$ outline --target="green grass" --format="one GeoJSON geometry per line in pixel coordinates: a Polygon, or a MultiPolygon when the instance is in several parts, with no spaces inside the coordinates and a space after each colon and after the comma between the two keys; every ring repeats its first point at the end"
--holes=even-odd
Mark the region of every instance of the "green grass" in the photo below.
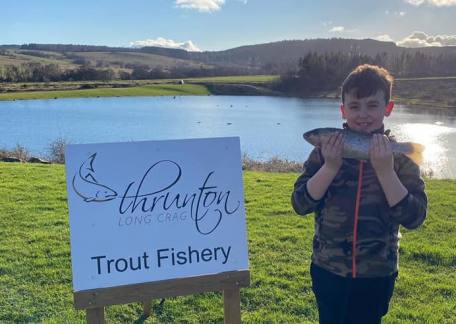
{"type": "Polygon", "coordinates": [[[153,80],[122,80],[100,81],[71,81],[49,82],[30,82],[8,83],[4,83],[0,84],[0,93],[24,92],[33,91],[40,91],[77,90],[82,88],[80,87],[91,87],[92,89],[99,88],[117,88],[138,87],[142,87],[148,85],[172,83],[170,84],[177,84],[179,80],[163,79],[157,79],[153,80]]]}
{"type": "MultiPolygon", "coordinates": [[[[64,172],[63,165],[0,164],[0,322],[84,323],[84,312],[73,310],[72,299],[69,234],[64,172]]],[[[290,193],[297,174],[245,172],[244,177],[248,232],[251,279],[251,286],[241,290],[242,319],[246,323],[316,323],[318,316],[310,282],[309,265],[313,227],[313,217],[296,217],[290,206],[290,193]]],[[[456,201],[454,189],[456,181],[444,180],[428,180],[429,214],[424,226],[414,231],[402,230],[400,273],[389,313],[383,323],[456,323],[456,201]]],[[[153,317],[145,319],[145,323],[220,323],[223,318],[222,296],[219,292],[167,299],[161,308],[155,300],[153,317]]],[[[107,317],[108,323],[132,323],[141,317],[141,308],[139,303],[107,307],[107,317]]]]}
{"type": "Polygon", "coordinates": [[[243,76],[228,76],[212,77],[190,78],[184,80],[189,82],[196,83],[202,82],[203,83],[261,83],[270,82],[278,79],[280,77],[276,75],[247,75],[243,76]]]}
{"type": "Polygon", "coordinates": [[[52,82],[6,83],[0,84],[0,101],[5,100],[38,99],[70,98],[83,97],[131,96],[150,96],[173,95],[206,95],[210,93],[204,84],[211,83],[229,83],[256,84],[269,82],[277,78],[277,76],[269,75],[256,75],[252,76],[237,76],[184,79],[186,84],[182,85],[177,84],[180,79],[133,80],[115,80],[107,82],[99,81],[59,82],[52,82]],[[82,86],[90,86],[95,89],[78,89],[82,86]]]}
{"type": "Polygon", "coordinates": [[[186,95],[206,95],[210,94],[206,87],[201,85],[187,84],[182,85],[174,84],[155,84],[138,87],[118,88],[102,88],[78,90],[73,90],[37,91],[4,93],[0,93],[0,100],[38,99],[76,98],[77,97],[107,97],[130,96],[163,96],[186,95]]]}
{"type": "Polygon", "coordinates": [[[441,110],[454,111],[456,107],[455,91],[456,91],[456,77],[448,77],[434,78],[431,77],[427,78],[397,79],[393,87],[393,97],[398,103],[408,105],[419,106],[433,110],[439,109],[441,110]]]}

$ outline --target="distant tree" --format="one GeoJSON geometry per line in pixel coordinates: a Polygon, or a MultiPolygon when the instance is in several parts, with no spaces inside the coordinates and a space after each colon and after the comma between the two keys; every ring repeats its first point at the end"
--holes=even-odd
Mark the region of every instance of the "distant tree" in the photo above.
{"type": "Polygon", "coordinates": [[[119,74],[120,79],[123,80],[131,80],[132,78],[131,73],[130,73],[126,71],[120,71],[119,74]]]}
{"type": "Polygon", "coordinates": [[[15,65],[6,65],[4,71],[4,81],[7,82],[17,82],[21,81],[21,76],[19,68],[15,65]]]}
{"type": "Polygon", "coordinates": [[[319,54],[316,52],[311,52],[299,59],[298,66],[296,71],[291,70],[286,73],[281,75],[281,80],[276,85],[277,89],[297,95],[306,96],[314,94],[323,91],[335,91],[340,85],[347,74],[355,67],[360,64],[368,63],[373,64],[375,59],[361,54],[355,50],[348,53],[341,53],[343,52],[319,54]]]}
{"type": "Polygon", "coordinates": [[[149,71],[147,66],[135,66],[131,74],[132,79],[136,79],[139,80],[144,79],[148,79],[149,77],[149,71]]]}
{"type": "Polygon", "coordinates": [[[149,72],[149,78],[152,79],[161,79],[168,78],[169,76],[169,71],[166,71],[165,69],[158,67],[156,67],[149,72]]]}

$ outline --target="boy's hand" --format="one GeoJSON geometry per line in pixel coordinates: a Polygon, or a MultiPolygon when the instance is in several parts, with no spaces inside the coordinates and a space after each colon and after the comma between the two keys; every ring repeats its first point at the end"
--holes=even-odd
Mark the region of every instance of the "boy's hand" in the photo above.
{"type": "Polygon", "coordinates": [[[339,133],[332,134],[327,140],[322,142],[321,150],[325,163],[326,167],[331,170],[337,172],[342,165],[342,156],[344,144],[344,138],[342,132],[337,132],[339,133]]]}
{"type": "Polygon", "coordinates": [[[393,154],[391,144],[387,136],[380,134],[373,134],[369,155],[371,164],[377,174],[380,175],[389,172],[394,171],[393,167],[394,165],[393,154]]]}

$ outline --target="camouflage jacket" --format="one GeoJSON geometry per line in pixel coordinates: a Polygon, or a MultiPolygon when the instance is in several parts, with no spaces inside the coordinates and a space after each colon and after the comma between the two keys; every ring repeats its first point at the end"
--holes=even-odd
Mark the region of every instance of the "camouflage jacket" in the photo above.
{"type": "Polygon", "coordinates": [[[394,154],[394,168],[401,182],[408,189],[408,195],[395,206],[389,207],[386,198],[370,162],[351,159],[343,159],[343,165],[322,199],[315,201],[309,194],[307,190],[307,181],[323,166],[324,160],[319,149],[315,148],[304,165],[303,173],[296,181],[292,195],[292,205],[297,214],[304,215],[315,211],[315,234],[313,240],[312,262],[321,267],[340,276],[361,277],[378,277],[390,275],[398,270],[398,254],[400,234],[399,224],[410,230],[421,225],[426,217],[427,199],[424,189],[424,183],[420,176],[419,167],[407,157],[401,154],[394,154]],[[359,182],[361,182],[360,199],[357,224],[355,224],[355,205],[359,182]],[[360,163],[363,163],[363,173],[360,180],[359,175],[360,163]]]}

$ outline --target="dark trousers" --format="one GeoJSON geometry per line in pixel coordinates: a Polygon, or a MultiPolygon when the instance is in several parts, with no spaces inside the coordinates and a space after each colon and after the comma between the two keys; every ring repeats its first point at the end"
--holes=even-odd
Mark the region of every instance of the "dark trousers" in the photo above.
{"type": "Polygon", "coordinates": [[[355,278],[338,276],[314,264],[311,264],[312,289],[316,297],[319,313],[319,320],[321,324],[335,324],[340,323],[361,324],[373,324],[381,323],[381,317],[387,313],[389,304],[393,291],[397,273],[387,277],[369,278],[355,278]]]}

